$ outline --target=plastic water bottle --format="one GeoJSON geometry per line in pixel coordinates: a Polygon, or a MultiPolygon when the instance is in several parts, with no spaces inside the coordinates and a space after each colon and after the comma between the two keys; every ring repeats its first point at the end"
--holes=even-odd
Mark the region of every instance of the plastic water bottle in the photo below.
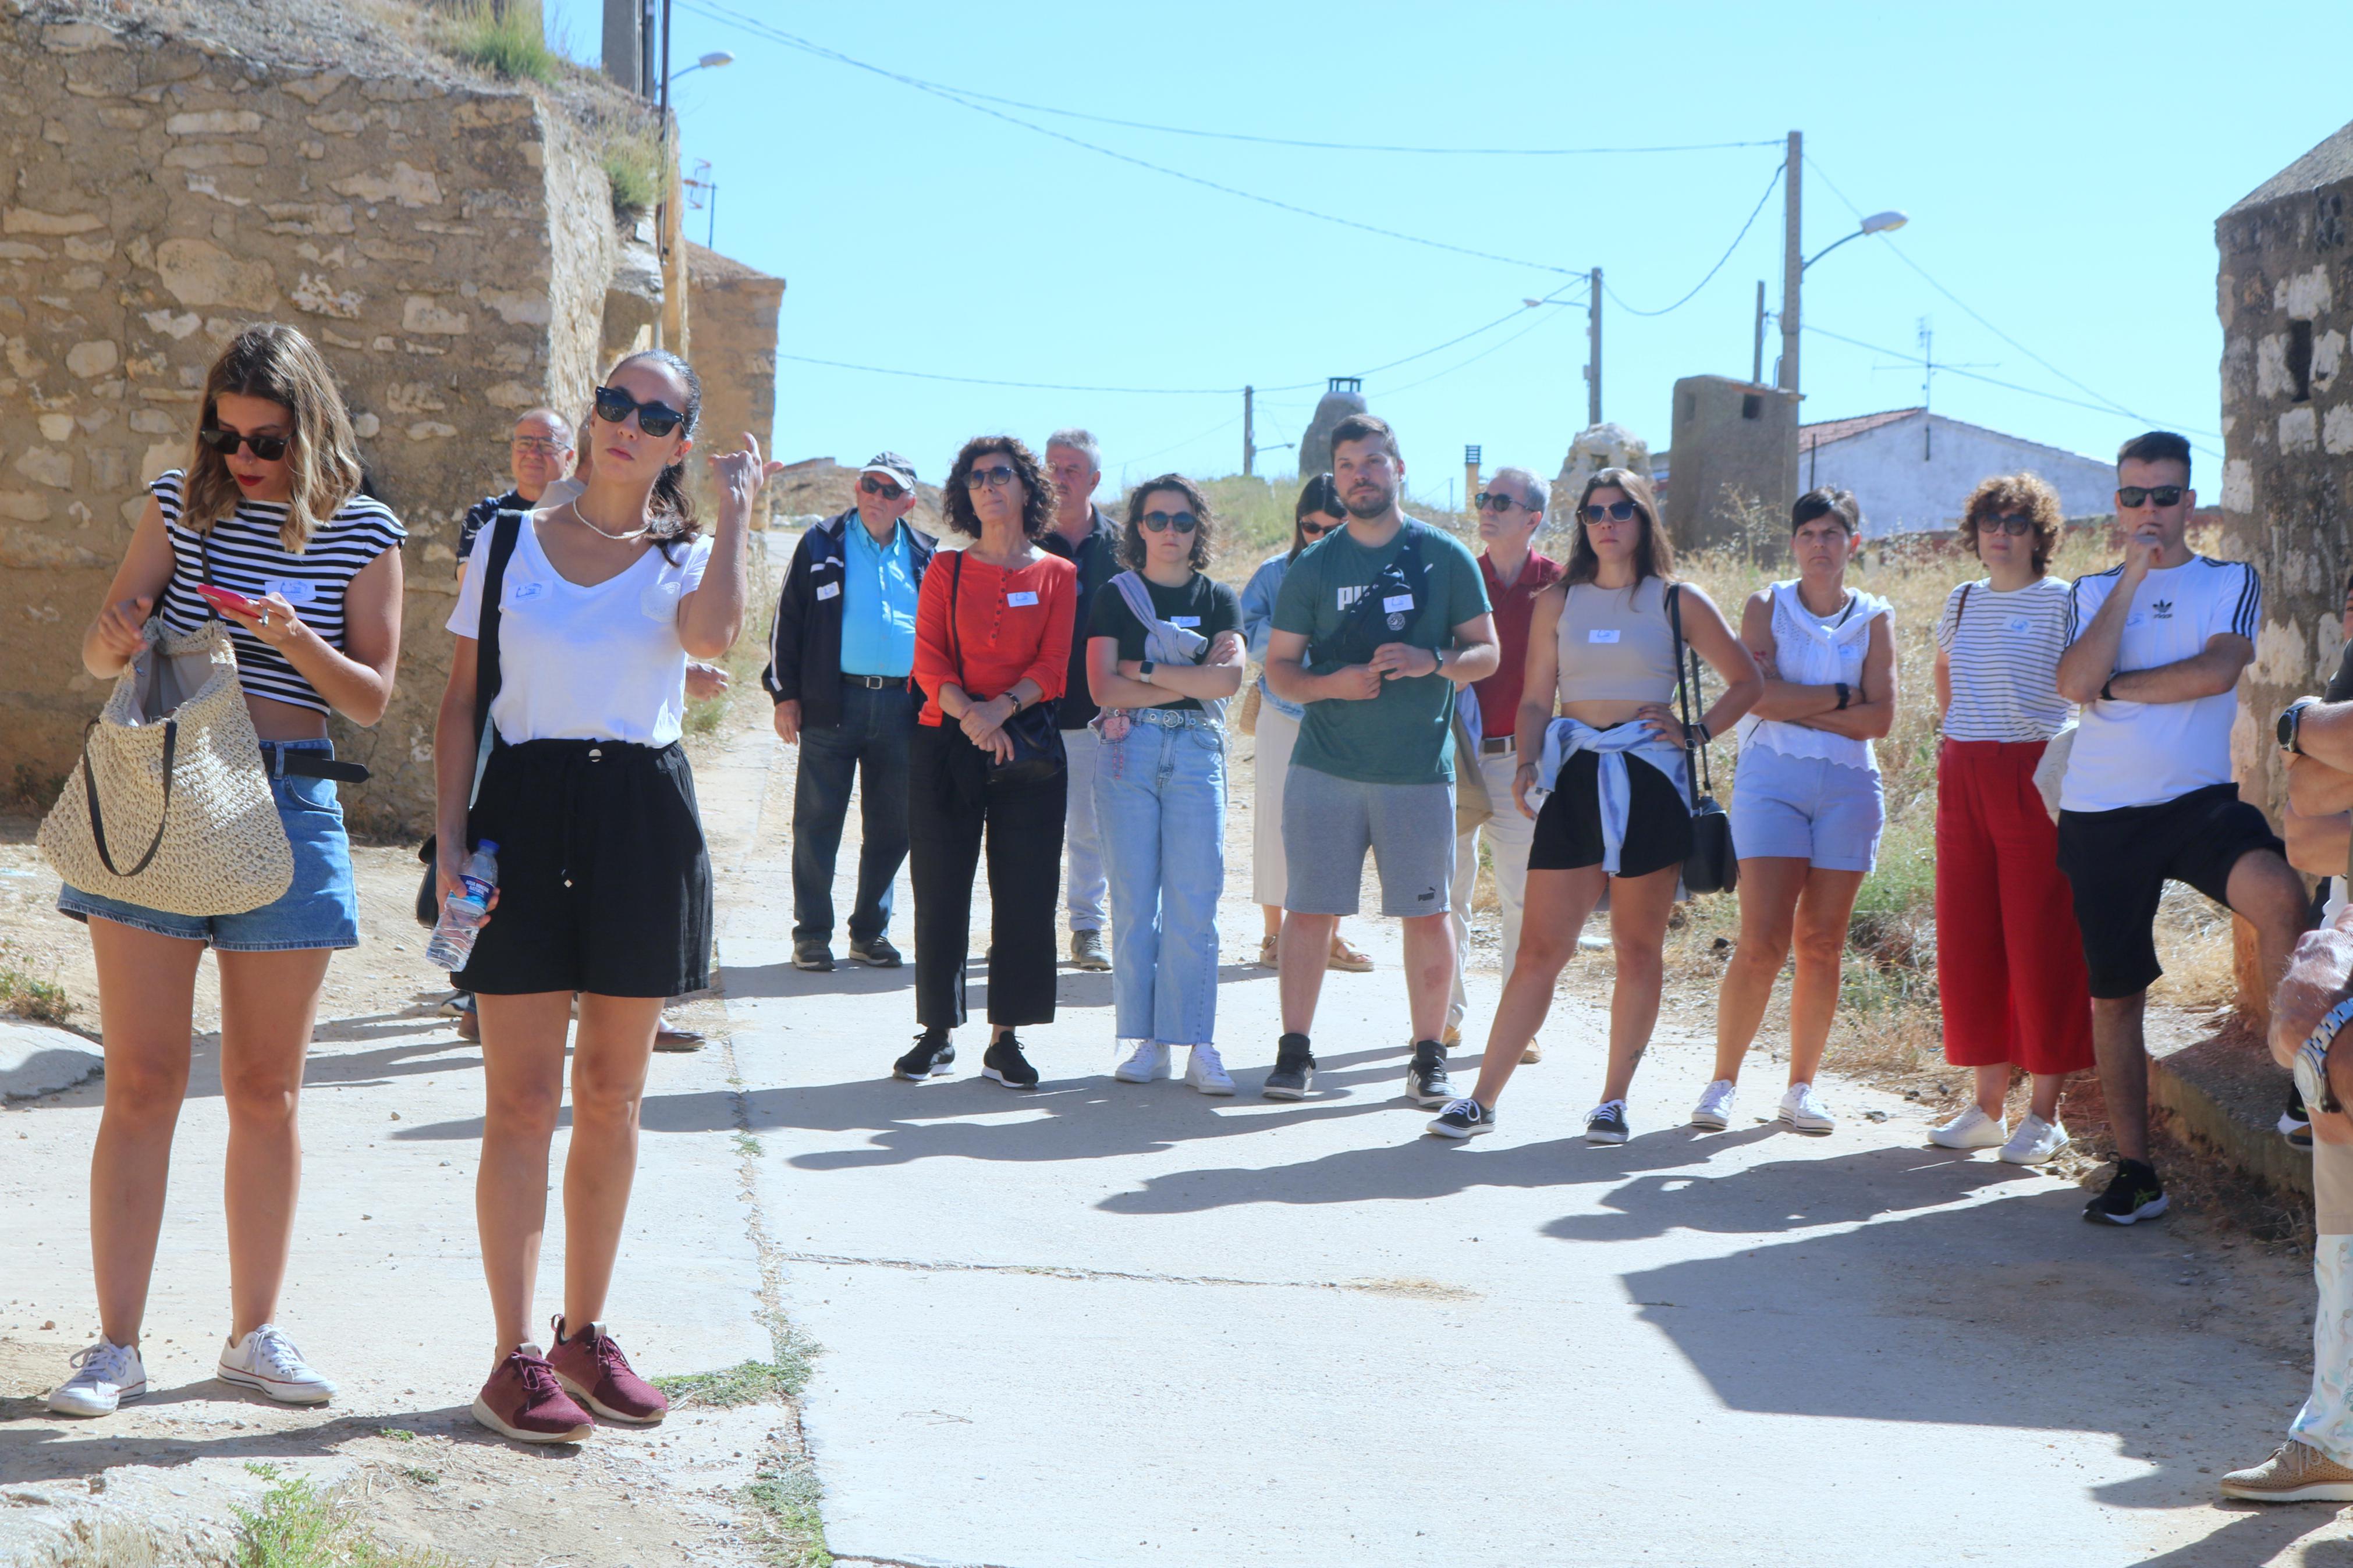
{"type": "Polygon", "coordinates": [[[426,949],[426,958],[432,967],[451,973],[462,969],[468,962],[497,882],[496,841],[482,840],[461,866],[459,888],[446,897],[442,912],[426,949]]]}

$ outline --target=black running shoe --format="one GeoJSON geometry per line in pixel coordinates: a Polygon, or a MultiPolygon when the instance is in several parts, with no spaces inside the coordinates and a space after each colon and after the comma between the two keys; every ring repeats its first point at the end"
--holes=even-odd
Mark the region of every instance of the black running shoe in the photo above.
{"type": "Polygon", "coordinates": [[[2119,1160],[2114,1178],[2103,1194],[2086,1205],[2083,1216],[2089,1223],[2124,1226],[2157,1217],[2167,1212],[2168,1202],[2152,1166],[2143,1162],[2119,1160]]]}
{"type": "Polygon", "coordinates": [[[1428,1124],[1427,1132],[1449,1139],[1465,1140],[1494,1130],[1496,1114],[1470,1097],[1463,1097],[1450,1102],[1441,1114],[1428,1124]]]}
{"type": "Polygon", "coordinates": [[[1315,1068],[1308,1037],[1303,1034],[1286,1034],[1280,1037],[1276,1064],[1267,1076],[1262,1086],[1262,1096],[1269,1100],[1295,1100],[1303,1099],[1311,1089],[1315,1068]]]}
{"type": "Polygon", "coordinates": [[[1415,1043],[1413,1058],[1406,1076],[1406,1097],[1424,1107],[1444,1107],[1455,1098],[1446,1064],[1444,1046],[1434,1040],[1422,1040],[1415,1043]]]}
{"type": "Polygon", "coordinates": [[[1009,1033],[987,1048],[984,1057],[983,1077],[997,1081],[1008,1089],[1035,1089],[1039,1084],[1039,1075],[1027,1060],[1015,1036],[1009,1033]]]}
{"type": "Polygon", "coordinates": [[[902,965],[902,957],[886,937],[879,936],[867,940],[851,939],[848,949],[849,956],[856,962],[876,968],[897,968],[902,965]]]}
{"type": "Polygon", "coordinates": [[[1601,1145],[1624,1144],[1630,1137],[1625,1103],[1622,1100],[1612,1100],[1597,1106],[1587,1117],[1585,1136],[1588,1143],[1601,1145]]]}
{"type": "Polygon", "coordinates": [[[2276,1123],[2276,1129],[2292,1146],[2308,1152],[2312,1148],[2312,1135],[2309,1116],[2299,1089],[2291,1083],[2285,1107],[2276,1123]]]}
{"type": "Polygon", "coordinates": [[[835,967],[835,962],[828,942],[817,940],[796,942],[791,961],[796,969],[810,972],[831,972],[835,967]]]}
{"type": "Polygon", "coordinates": [[[944,1031],[928,1030],[916,1037],[913,1048],[894,1062],[894,1076],[904,1080],[921,1082],[933,1076],[943,1076],[952,1072],[955,1056],[955,1048],[944,1031]]]}

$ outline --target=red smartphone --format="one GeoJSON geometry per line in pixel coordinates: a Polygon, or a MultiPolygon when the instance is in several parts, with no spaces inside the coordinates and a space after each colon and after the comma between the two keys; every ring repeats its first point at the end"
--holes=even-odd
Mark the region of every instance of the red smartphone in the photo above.
{"type": "Polygon", "coordinates": [[[209,584],[200,584],[196,591],[217,608],[240,615],[259,617],[268,606],[264,603],[230,591],[209,584]]]}

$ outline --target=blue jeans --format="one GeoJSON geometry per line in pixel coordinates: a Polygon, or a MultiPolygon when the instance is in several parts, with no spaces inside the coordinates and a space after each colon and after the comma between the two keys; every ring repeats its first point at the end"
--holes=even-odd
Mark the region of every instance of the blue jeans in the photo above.
{"type": "Polygon", "coordinates": [[[851,942],[870,942],[886,934],[892,909],[893,882],[908,853],[910,742],[919,711],[916,698],[902,681],[875,689],[845,679],[841,692],[841,722],[836,727],[801,731],[793,823],[794,941],[830,941],[834,925],[832,883],[852,785],[861,768],[861,844],[856,896],[847,926],[851,942]]]}
{"type": "Polygon", "coordinates": [[[1116,1032],[1123,1043],[1152,1040],[1175,1047],[1213,1043],[1219,960],[1217,907],[1222,887],[1227,772],[1223,733],[1198,712],[1158,714],[1138,711],[1127,737],[1099,743],[1093,791],[1108,875],[1111,902],[1116,1032]]]}

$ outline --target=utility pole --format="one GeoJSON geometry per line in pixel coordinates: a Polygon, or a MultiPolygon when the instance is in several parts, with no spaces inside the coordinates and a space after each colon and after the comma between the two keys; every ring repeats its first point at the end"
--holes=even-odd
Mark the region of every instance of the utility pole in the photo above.
{"type": "Polygon", "coordinates": [[[1243,461],[1242,475],[1247,478],[1254,476],[1255,442],[1254,437],[1254,388],[1247,384],[1243,390],[1243,461]]]}
{"type": "Polygon", "coordinates": [[[1757,294],[1751,384],[1762,384],[1762,357],[1765,333],[1766,308],[1766,281],[1759,279],[1757,285],[1757,294]]]}
{"type": "Polygon", "coordinates": [[[1480,445],[1466,445],[1464,451],[1466,500],[1475,496],[1481,490],[1481,468],[1483,450],[1480,445]]]}
{"type": "Polygon", "coordinates": [[[1591,269],[1588,281],[1588,318],[1589,360],[1587,374],[1588,384],[1588,427],[1602,423],[1602,269],[1597,267],[1591,269]]]}
{"type": "Polygon", "coordinates": [[[1792,130],[1788,134],[1784,174],[1785,207],[1784,289],[1780,320],[1782,350],[1778,385],[1794,394],[1800,393],[1800,291],[1804,262],[1801,237],[1802,132],[1792,130]]]}

